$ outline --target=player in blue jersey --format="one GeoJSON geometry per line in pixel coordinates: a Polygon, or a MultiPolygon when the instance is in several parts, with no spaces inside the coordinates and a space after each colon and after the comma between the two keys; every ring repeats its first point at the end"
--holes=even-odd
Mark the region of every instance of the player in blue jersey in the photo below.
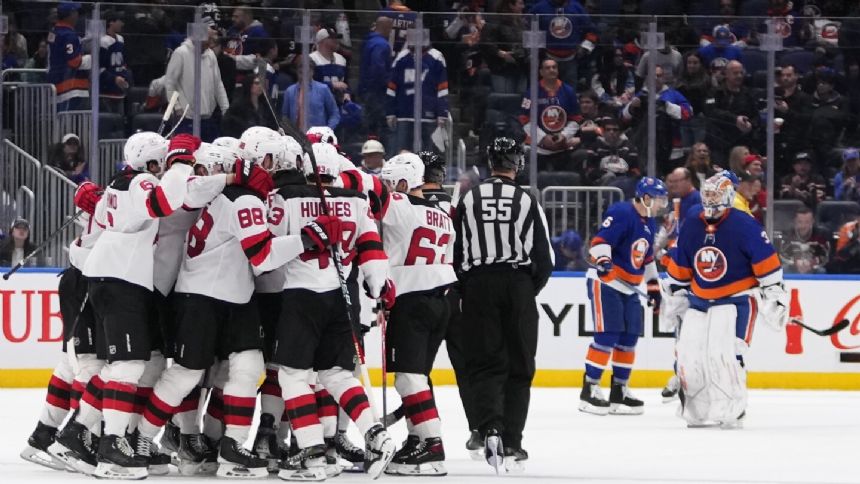
{"type": "Polygon", "coordinates": [[[594,340],[588,350],[579,407],[581,411],[598,415],[615,414],[642,414],[643,402],[632,396],[627,387],[635,356],[635,347],[643,326],[642,306],[636,289],[644,280],[649,282],[649,293],[654,299],[659,299],[658,274],[653,254],[653,242],[656,226],[655,218],[667,207],[667,190],[660,179],[645,177],[638,183],[634,200],[618,202],[609,207],[599,231],[592,240],[589,253],[593,268],[587,272],[588,295],[591,302],[594,325],[594,340]],[[612,380],[609,401],[604,398],[600,388],[600,380],[604,370],[612,359],[612,380]]]}
{"type": "Polygon", "coordinates": [[[681,386],[682,415],[691,427],[713,424],[726,428],[735,428],[741,425],[747,402],[746,375],[743,356],[749,346],[757,316],[778,329],[784,326],[787,318],[788,296],[784,288],[782,270],[778,256],[760,224],[743,212],[732,207],[734,189],[730,179],[718,173],[702,185],[702,211],[686,220],[680,231],[678,243],[668,267],[668,277],[662,285],[666,295],[662,311],[671,319],[683,315],[676,348],[681,386]]]}

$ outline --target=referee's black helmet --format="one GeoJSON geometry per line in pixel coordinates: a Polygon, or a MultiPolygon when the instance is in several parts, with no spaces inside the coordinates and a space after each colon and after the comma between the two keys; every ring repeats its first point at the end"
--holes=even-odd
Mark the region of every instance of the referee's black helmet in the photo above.
{"type": "Polygon", "coordinates": [[[524,153],[521,145],[511,138],[507,137],[496,137],[487,149],[488,159],[491,168],[495,169],[514,170],[518,172],[524,167],[524,153]]]}

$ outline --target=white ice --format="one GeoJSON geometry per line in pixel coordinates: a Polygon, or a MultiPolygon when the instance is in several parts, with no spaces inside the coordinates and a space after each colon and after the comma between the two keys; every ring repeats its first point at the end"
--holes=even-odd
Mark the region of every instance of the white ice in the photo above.
{"type": "MultiPolygon", "coordinates": [[[[675,415],[676,404],[662,404],[657,389],[638,389],[634,393],[647,402],[643,416],[593,416],[577,412],[578,389],[541,389],[533,389],[530,413],[523,444],[530,454],[525,474],[502,476],[506,481],[529,482],[662,483],[860,483],[860,460],[855,460],[860,442],[860,392],[784,391],[751,391],[745,428],[741,430],[689,429],[675,415]]],[[[36,423],[44,397],[44,390],[22,390],[2,389],[0,393],[0,426],[5,436],[0,442],[0,483],[94,482],[89,477],[49,470],[22,460],[18,455],[36,423]]],[[[437,402],[442,418],[449,476],[441,479],[451,483],[479,483],[498,482],[494,472],[486,463],[470,460],[464,446],[467,435],[465,419],[455,387],[437,387],[437,402]]],[[[173,470],[170,477],[148,479],[176,484],[216,478],[182,478],[173,470]]],[[[379,482],[416,482],[440,479],[382,476],[379,482]]],[[[335,481],[371,482],[368,476],[344,474],[335,481]]],[[[398,442],[406,436],[402,421],[392,429],[398,442]]],[[[353,441],[359,443],[357,432],[352,432],[353,441]]],[[[392,388],[388,400],[395,402],[392,388]]]]}

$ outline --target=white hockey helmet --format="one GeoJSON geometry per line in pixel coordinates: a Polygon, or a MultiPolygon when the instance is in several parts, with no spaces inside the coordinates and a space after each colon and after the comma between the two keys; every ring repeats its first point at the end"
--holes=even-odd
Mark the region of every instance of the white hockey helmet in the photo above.
{"type": "Polygon", "coordinates": [[[137,171],[146,171],[148,162],[156,161],[163,171],[165,159],[168,151],[168,141],[160,135],[154,132],[140,132],[134,134],[127,139],[123,149],[123,156],[125,165],[137,171]]]}
{"type": "Polygon", "coordinates": [[[213,140],[212,145],[224,147],[229,148],[239,153],[239,149],[241,142],[239,139],[225,136],[226,137],[219,137],[213,140]]]}
{"type": "Polygon", "coordinates": [[[196,166],[202,166],[206,168],[209,175],[232,172],[237,155],[232,149],[225,147],[207,143],[203,143],[199,149],[195,152],[196,166]]]}
{"type": "Polygon", "coordinates": [[[703,210],[705,217],[709,219],[714,219],[722,215],[725,210],[733,206],[735,191],[731,179],[719,173],[705,180],[701,188],[701,195],[703,210]]]}
{"type": "MultiPolygon", "coordinates": [[[[344,161],[349,162],[337,150],[333,145],[325,143],[315,143],[312,146],[314,156],[320,175],[335,178],[339,176],[345,165],[344,161]]],[[[306,177],[311,177],[315,173],[312,165],[309,161],[303,164],[303,170],[306,177]]]]}
{"type": "Polygon", "coordinates": [[[240,139],[241,143],[239,148],[244,151],[243,155],[247,160],[255,162],[268,171],[272,172],[277,170],[279,166],[285,166],[287,155],[287,143],[284,138],[277,132],[269,128],[260,126],[256,126],[247,129],[242,135],[240,139]],[[271,155],[271,165],[266,166],[265,160],[271,155]]]}
{"type": "Polygon", "coordinates": [[[304,164],[310,164],[308,157],[301,145],[291,136],[286,135],[283,137],[286,145],[286,155],[283,161],[280,165],[275,167],[275,171],[284,170],[303,170],[304,164]]]}
{"type": "Polygon", "coordinates": [[[338,145],[338,140],[334,132],[330,127],[326,126],[313,126],[307,130],[306,134],[313,142],[313,138],[318,136],[321,143],[328,143],[334,145],[338,145]]]}
{"type": "Polygon", "coordinates": [[[402,180],[406,181],[409,190],[421,187],[424,182],[424,164],[420,157],[416,154],[407,152],[396,155],[385,162],[380,173],[380,179],[388,184],[393,188],[402,180]]]}

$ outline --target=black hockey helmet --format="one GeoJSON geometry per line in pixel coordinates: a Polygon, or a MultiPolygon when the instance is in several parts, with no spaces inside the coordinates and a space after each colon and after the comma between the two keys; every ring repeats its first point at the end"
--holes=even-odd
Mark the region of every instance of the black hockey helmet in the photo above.
{"type": "Polygon", "coordinates": [[[444,182],[446,174],[446,165],[445,161],[438,153],[431,151],[421,151],[418,154],[425,166],[424,179],[425,182],[442,184],[444,182]]]}
{"type": "Polygon", "coordinates": [[[522,146],[513,139],[508,137],[496,137],[487,148],[488,161],[491,169],[512,169],[518,172],[524,167],[524,152],[522,146]]]}

